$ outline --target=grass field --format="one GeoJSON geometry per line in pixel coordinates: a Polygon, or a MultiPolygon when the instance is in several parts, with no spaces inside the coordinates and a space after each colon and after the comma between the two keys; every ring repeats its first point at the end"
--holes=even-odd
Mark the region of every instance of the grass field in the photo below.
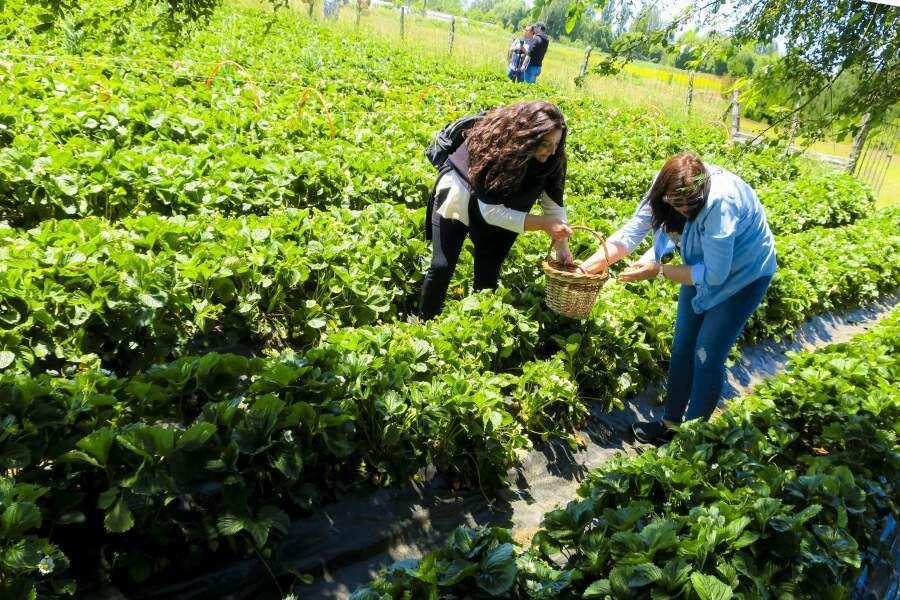
{"type": "MultiPolygon", "coordinates": [[[[701,73],[695,74],[691,117],[686,114],[686,100],[689,74],[685,71],[648,62],[637,61],[626,66],[623,73],[606,77],[589,75],[580,89],[574,82],[583,61],[585,47],[561,42],[552,42],[539,79],[540,83],[560,94],[587,94],[615,106],[642,107],[650,114],[664,115],[668,119],[692,119],[727,128],[730,103],[727,90],[731,84],[731,79],[701,73]]],[[[406,15],[404,22],[404,31],[401,37],[399,12],[387,8],[374,7],[360,16],[359,26],[377,36],[394,40],[425,60],[444,59],[491,71],[506,71],[506,51],[514,34],[495,25],[456,19],[452,54],[448,55],[449,41],[449,22],[423,17],[416,13],[406,15]]],[[[900,203],[900,159],[893,157],[878,195],[879,206],[900,203]]],[[[812,143],[808,150],[841,157],[849,156],[851,143],[825,140],[812,143]]],[[[356,27],[356,11],[349,7],[342,7],[337,26],[356,27]]],[[[766,125],[741,118],[741,130],[751,132],[764,130],[766,125]]],[[[306,10],[306,5],[297,0],[292,0],[295,10],[306,10]]],[[[600,57],[594,54],[590,61],[591,68],[598,64],[600,57]]],[[[260,5],[259,0],[240,0],[247,5],[260,5]]],[[[314,14],[322,14],[317,6],[314,14]]]]}

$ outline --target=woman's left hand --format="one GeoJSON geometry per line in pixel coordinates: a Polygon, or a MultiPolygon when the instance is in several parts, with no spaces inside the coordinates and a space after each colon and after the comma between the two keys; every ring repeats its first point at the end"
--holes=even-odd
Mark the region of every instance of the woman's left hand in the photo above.
{"type": "Polygon", "coordinates": [[[660,267],[658,262],[639,262],[634,264],[627,270],[619,274],[618,279],[624,282],[632,282],[650,279],[657,276],[660,267]]]}
{"type": "Polygon", "coordinates": [[[566,244],[559,244],[556,250],[557,260],[561,263],[565,265],[574,265],[574,260],[573,256],[571,252],[566,244]]]}

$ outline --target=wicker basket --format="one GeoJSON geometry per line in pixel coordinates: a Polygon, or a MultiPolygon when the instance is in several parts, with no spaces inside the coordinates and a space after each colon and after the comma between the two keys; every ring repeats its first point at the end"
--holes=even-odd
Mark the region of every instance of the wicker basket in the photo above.
{"type": "MultiPolygon", "coordinates": [[[[596,274],[577,272],[575,266],[567,266],[551,258],[553,246],[552,241],[545,260],[541,264],[547,278],[546,293],[546,304],[555,312],[563,316],[579,319],[583,319],[589,315],[595,303],[600,289],[609,278],[608,269],[596,274]]],[[[570,228],[587,231],[597,238],[606,255],[605,240],[602,235],[587,227],[577,225],[570,228]]]]}

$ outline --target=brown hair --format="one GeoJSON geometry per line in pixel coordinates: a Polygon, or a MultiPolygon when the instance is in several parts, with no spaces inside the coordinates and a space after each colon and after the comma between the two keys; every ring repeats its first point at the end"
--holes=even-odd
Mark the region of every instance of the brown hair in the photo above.
{"type": "Polygon", "coordinates": [[[686,220],[695,218],[705,206],[709,190],[709,175],[700,157],[692,152],[683,152],[670,157],[660,171],[648,194],[652,215],[651,227],[656,230],[662,227],[665,232],[682,233],[686,220]],[[687,218],[664,200],[666,196],[677,199],[691,210],[687,218]]]}
{"type": "Polygon", "coordinates": [[[531,169],[538,173],[547,175],[546,192],[556,201],[561,204],[566,167],[565,143],[566,125],[560,109],[553,104],[543,100],[510,105],[487,112],[469,132],[466,138],[466,144],[469,155],[469,179],[476,188],[486,194],[499,198],[518,190],[527,172],[531,169]],[[543,164],[532,160],[535,150],[543,137],[557,129],[562,130],[562,137],[553,155],[543,164]]]}

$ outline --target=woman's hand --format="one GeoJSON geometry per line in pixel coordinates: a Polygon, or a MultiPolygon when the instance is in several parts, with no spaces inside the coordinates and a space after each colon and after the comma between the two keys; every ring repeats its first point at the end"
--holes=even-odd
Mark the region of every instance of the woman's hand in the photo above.
{"type": "Polygon", "coordinates": [[[627,270],[619,274],[618,279],[624,282],[632,282],[646,280],[657,276],[660,269],[660,263],[656,262],[639,262],[634,264],[627,270]]]}
{"type": "Polygon", "coordinates": [[[574,259],[566,240],[563,240],[555,243],[557,260],[561,263],[568,266],[574,265],[574,259]]]}
{"type": "Polygon", "coordinates": [[[566,222],[558,218],[544,217],[544,231],[555,241],[565,240],[567,238],[572,235],[572,230],[566,222]]]}
{"type": "Polygon", "coordinates": [[[579,271],[589,274],[596,274],[606,270],[608,266],[604,257],[602,256],[594,255],[582,263],[579,267],[579,271]]]}

